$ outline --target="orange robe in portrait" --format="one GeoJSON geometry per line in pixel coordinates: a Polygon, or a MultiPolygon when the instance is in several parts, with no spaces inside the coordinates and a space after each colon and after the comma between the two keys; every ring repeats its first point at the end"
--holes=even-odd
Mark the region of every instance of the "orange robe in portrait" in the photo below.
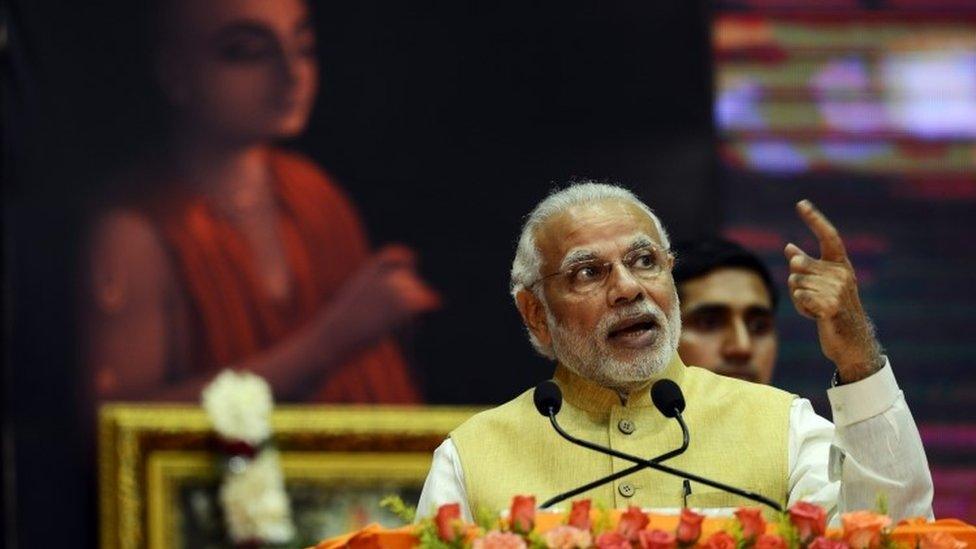
{"type": "MultiPolygon", "coordinates": [[[[155,210],[166,245],[174,256],[176,274],[187,297],[192,319],[192,368],[194,372],[215,372],[267,349],[299,328],[332,300],[333,295],[368,257],[369,249],[360,220],[347,199],[322,171],[303,157],[273,149],[267,154],[279,207],[278,230],[287,259],[292,282],[290,302],[282,304],[271,298],[262,282],[246,239],[202,197],[176,194],[155,210]]],[[[386,340],[353,356],[329,375],[314,397],[323,402],[414,403],[420,398],[397,346],[392,340],[386,340]]]]}

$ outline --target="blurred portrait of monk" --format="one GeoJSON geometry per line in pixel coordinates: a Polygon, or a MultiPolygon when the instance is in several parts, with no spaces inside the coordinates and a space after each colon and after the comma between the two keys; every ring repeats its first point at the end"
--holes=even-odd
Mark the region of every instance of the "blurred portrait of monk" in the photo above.
{"type": "Polygon", "coordinates": [[[422,313],[439,307],[439,296],[418,276],[414,254],[403,246],[390,246],[372,252],[356,209],[335,182],[309,159],[275,146],[276,141],[298,136],[306,126],[320,85],[315,38],[308,4],[301,0],[163,0],[158,11],[153,61],[156,80],[170,112],[165,141],[151,158],[121,172],[119,185],[132,191],[97,217],[84,253],[86,272],[82,294],[85,360],[92,374],[97,399],[196,400],[202,387],[222,368],[248,369],[266,378],[279,399],[299,401],[413,403],[422,398],[394,338],[397,330],[422,313]]]}

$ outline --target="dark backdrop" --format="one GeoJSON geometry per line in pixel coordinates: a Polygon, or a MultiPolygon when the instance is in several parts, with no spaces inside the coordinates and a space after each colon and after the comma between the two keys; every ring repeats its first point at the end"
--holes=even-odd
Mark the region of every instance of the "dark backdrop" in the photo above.
{"type": "MultiPolygon", "coordinates": [[[[446,306],[403,338],[431,403],[498,403],[550,373],[549,366],[532,354],[507,291],[508,271],[521,218],[552,186],[575,176],[609,179],[627,184],[652,205],[680,238],[714,231],[719,224],[713,169],[707,17],[700,2],[669,0],[613,5],[513,2],[343,2],[315,3],[324,85],[308,133],[294,145],[334,173],[359,206],[375,243],[402,241],[418,249],[426,278],[444,295],[446,306]]],[[[8,43],[4,49],[5,337],[11,345],[5,360],[5,535],[26,547],[95,542],[94,476],[90,405],[84,399],[85,382],[75,361],[73,295],[77,276],[75,256],[88,205],[103,196],[106,174],[135,151],[150,144],[156,124],[143,54],[142,5],[136,2],[82,3],[41,0],[7,5],[8,43]]]]}
{"type": "Polygon", "coordinates": [[[376,242],[402,240],[420,249],[424,273],[445,296],[447,306],[415,331],[412,352],[432,402],[498,402],[550,372],[533,357],[507,292],[508,274],[521,219],[552,186],[574,177],[607,178],[633,186],[680,233],[715,229],[718,220],[700,214],[717,208],[711,196],[711,114],[705,13],[692,2],[667,2],[580,10],[557,5],[493,4],[471,9],[452,3],[419,9],[416,5],[319,5],[324,90],[309,133],[298,145],[336,174],[360,205],[376,242]]]}

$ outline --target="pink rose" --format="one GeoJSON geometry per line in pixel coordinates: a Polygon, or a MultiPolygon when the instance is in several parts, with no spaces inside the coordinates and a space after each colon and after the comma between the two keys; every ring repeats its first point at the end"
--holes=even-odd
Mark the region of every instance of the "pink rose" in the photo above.
{"type": "Polygon", "coordinates": [[[546,532],[543,537],[547,547],[550,549],[586,549],[592,545],[592,537],[589,531],[572,526],[566,525],[561,525],[553,528],[546,532]]]}
{"type": "Polygon", "coordinates": [[[435,519],[439,538],[444,541],[449,543],[455,541],[457,534],[455,525],[461,518],[460,505],[456,503],[451,504],[446,504],[439,507],[435,519]]]}
{"type": "Polygon", "coordinates": [[[787,545],[784,539],[780,535],[762,534],[757,537],[754,545],[754,549],[787,549],[787,545]]]}
{"type": "Polygon", "coordinates": [[[568,518],[568,524],[580,529],[589,531],[591,527],[591,518],[590,516],[591,502],[588,498],[587,500],[574,501],[568,518]]]}
{"type": "Polygon", "coordinates": [[[632,541],[636,540],[639,531],[644,530],[649,523],[649,518],[643,513],[639,507],[631,506],[622,515],[618,524],[616,531],[627,539],[632,541]]]}
{"type": "Polygon", "coordinates": [[[950,534],[946,532],[930,532],[921,536],[919,540],[919,549],[965,549],[966,543],[956,539],[950,534]]]}
{"type": "Polygon", "coordinates": [[[705,517],[689,509],[685,508],[681,510],[680,520],[677,529],[677,542],[684,546],[693,546],[698,540],[701,534],[702,522],[705,517]]]}
{"type": "Polygon", "coordinates": [[[516,495],[512,501],[509,518],[511,530],[518,533],[529,533],[533,530],[536,509],[535,496],[528,496],[516,495]]]}
{"type": "Polygon", "coordinates": [[[617,532],[606,532],[598,537],[596,541],[596,545],[598,549],[631,549],[631,544],[629,540],[617,532]]]}
{"type": "Polygon", "coordinates": [[[821,507],[817,505],[801,501],[796,503],[788,509],[790,520],[793,525],[798,531],[801,542],[809,540],[817,536],[822,536],[826,530],[826,511],[821,507]]]}
{"type": "Polygon", "coordinates": [[[475,539],[472,545],[472,549],[526,549],[526,544],[524,540],[521,536],[508,532],[502,532],[493,530],[481,538],[475,539]]]}
{"type": "Polygon", "coordinates": [[[822,536],[816,538],[808,545],[807,549],[850,549],[846,542],[829,538],[822,536]]]}
{"type": "Polygon", "coordinates": [[[877,549],[881,546],[883,532],[891,523],[891,518],[868,511],[858,511],[844,514],[841,517],[843,528],[843,538],[852,549],[877,549]]]}
{"type": "Polygon", "coordinates": [[[720,531],[715,533],[706,540],[705,545],[706,549],[736,549],[737,545],[735,539],[730,536],[727,532],[720,531]]]}
{"type": "Polygon", "coordinates": [[[676,535],[659,529],[652,530],[641,530],[638,534],[638,544],[641,549],[676,549],[677,545],[676,535]]]}
{"type": "Polygon", "coordinates": [[[743,537],[747,542],[755,540],[759,536],[765,533],[766,529],[766,523],[759,508],[740,508],[734,513],[742,527],[742,533],[743,537]]]}

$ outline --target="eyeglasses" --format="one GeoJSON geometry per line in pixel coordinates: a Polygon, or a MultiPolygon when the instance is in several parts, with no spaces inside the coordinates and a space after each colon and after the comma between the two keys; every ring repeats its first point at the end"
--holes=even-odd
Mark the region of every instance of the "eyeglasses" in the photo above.
{"type": "MultiPolygon", "coordinates": [[[[536,285],[552,277],[563,276],[570,290],[575,293],[584,294],[592,292],[605,286],[612,270],[615,262],[597,259],[591,259],[578,262],[565,269],[541,277],[527,286],[530,290],[536,285]]],[[[653,280],[666,271],[670,270],[673,264],[673,255],[669,252],[654,246],[646,246],[631,251],[621,259],[621,263],[631,275],[640,280],[653,280]]]]}

